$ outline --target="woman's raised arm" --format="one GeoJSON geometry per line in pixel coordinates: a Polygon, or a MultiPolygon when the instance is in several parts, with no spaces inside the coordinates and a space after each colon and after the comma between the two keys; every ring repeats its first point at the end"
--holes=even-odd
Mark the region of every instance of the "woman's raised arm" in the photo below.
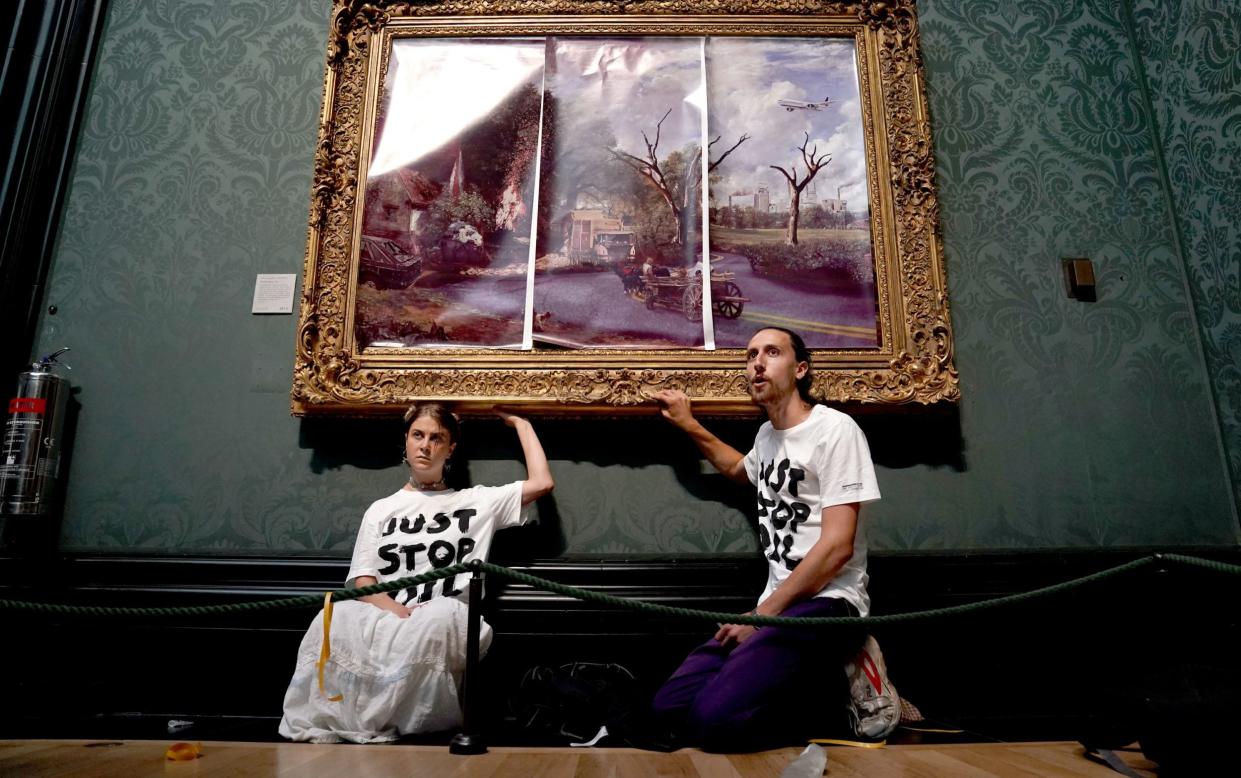
{"type": "Polygon", "coordinates": [[[554,487],[554,483],[547,460],[541,444],[530,422],[526,419],[496,408],[494,412],[509,426],[516,430],[523,452],[527,469],[527,477],[522,486],[522,506],[526,505],[544,495],[551,492],[554,487]]]}

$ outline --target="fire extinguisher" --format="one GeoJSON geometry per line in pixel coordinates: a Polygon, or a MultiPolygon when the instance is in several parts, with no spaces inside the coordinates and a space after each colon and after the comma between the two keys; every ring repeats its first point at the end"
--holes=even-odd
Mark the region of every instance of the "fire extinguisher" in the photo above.
{"type": "Polygon", "coordinates": [[[62,440],[67,402],[71,391],[69,381],[53,372],[58,367],[70,368],[56,361],[69,348],[63,348],[33,363],[31,368],[18,376],[16,395],[9,401],[8,416],[0,449],[0,515],[41,515],[50,512],[57,495],[57,484],[61,464],[62,440]]]}

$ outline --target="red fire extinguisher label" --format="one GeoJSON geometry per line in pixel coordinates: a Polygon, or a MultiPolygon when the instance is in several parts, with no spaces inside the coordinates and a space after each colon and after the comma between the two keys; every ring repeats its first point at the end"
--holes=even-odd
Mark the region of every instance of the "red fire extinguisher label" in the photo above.
{"type": "Polygon", "coordinates": [[[8,410],[9,414],[24,413],[32,413],[43,415],[46,413],[46,398],[19,398],[12,398],[9,403],[8,410]]]}

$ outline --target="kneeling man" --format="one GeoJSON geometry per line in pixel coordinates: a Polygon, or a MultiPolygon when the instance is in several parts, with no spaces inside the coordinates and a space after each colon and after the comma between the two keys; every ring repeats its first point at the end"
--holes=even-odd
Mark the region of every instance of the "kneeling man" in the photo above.
{"type": "MultiPolygon", "coordinates": [[[[768,421],[761,426],[752,449],[745,456],[718,438],[693,417],[688,397],[676,390],[657,392],[662,415],[690,436],[713,466],[731,479],[756,486],[760,543],[768,563],[768,582],[752,614],[793,617],[865,616],[869,613],[865,540],[858,527],[860,505],[880,498],[865,436],[849,416],[813,402],[809,390],[812,380],[810,355],[799,335],[783,328],[760,329],[747,345],[746,370],[751,398],[766,411],[768,421]]],[[[890,732],[899,713],[899,701],[888,683],[872,640],[867,642],[875,660],[858,656],[866,635],[859,629],[762,627],[724,624],[710,641],[695,649],[658,692],[652,705],[657,716],[706,750],[735,751],[787,745],[812,735],[837,720],[843,728],[851,694],[844,667],[864,679],[852,689],[854,730],[890,732]]]]}

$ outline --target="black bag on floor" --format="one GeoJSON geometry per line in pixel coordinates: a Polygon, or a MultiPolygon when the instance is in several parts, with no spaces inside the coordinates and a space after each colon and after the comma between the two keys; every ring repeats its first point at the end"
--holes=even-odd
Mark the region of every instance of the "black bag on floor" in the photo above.
{"type": "MultiPolygon", "coordinates": [[[[1116,697],[1113,714],[1096,722],[1091,733],[1081,740],[1089,752],[1103,755],[1137,741],[1145,757],[1159,766],[1161,776],[1193,776],[1213,774],[1220,766],[1235,760],[1227,753],[1232,747],[1232,739],[1241,726],[1241,673],[1238,669],[1186,664],[1149,676],[1116,697]]],[[[1126,772],[1113,763],[1118,772],[1126,772]]]]}
{"type": "Polygon", "coordinates": [[[638,693],[636,678],[628,669],[618,664],[576,662],[555,667],[535,666],[526,671],[510,703],[510,709],[518,726],[532,735],[544,737],[562,737],[574,742],[584,742],[594,739],[602,727],[607,727],[606,744],[611,745],[621,744],[650,750],[671,751],[677,748],[666,733],[650,732],[645,702],[638,693]]]}
{"type": "Polygon", "coordinates": [[[1146,691],[1141,709],[1143,718],[1138,740],[1146,757],[1160,766],[1160,776],[1207,775],[1231,762],[1235,762],[1233,738],[1241,727],[1241,672],[1235,669],[1189,665],[1155,678],[1146,691]]]}

